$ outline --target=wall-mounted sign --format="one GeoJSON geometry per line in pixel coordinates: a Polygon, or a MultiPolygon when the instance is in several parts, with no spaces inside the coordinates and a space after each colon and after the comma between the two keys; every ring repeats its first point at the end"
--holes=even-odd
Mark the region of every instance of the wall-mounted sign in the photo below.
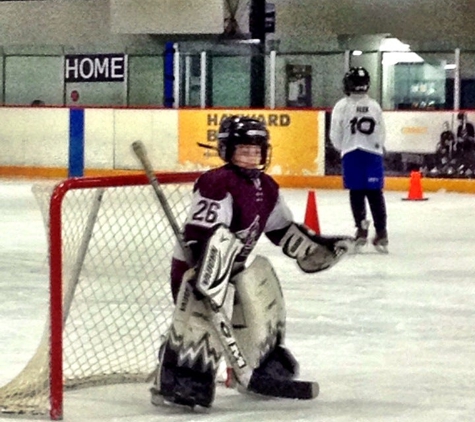
{"type": "Polygon", "coordinates": [[[97,54],[93,55],[65,55],[65,82],[124,82],[127,68],[126,55],[122,54],[97,54]]]}
{"type": "Polygon", "coordinates": [[[179,162],[186,165],[190,163],[206,167],[216,167],[222,165],[223,161],[217,156],[217,136],[220,124],[224,118],[237,114],[254,118],[266,123],[270,136],[270,142],[272,146],[272,156],[269,172],[270,174],[291,175],[324,174],[323,159],[319,162],[319,154],[323,154],[324,138],[319,136],[325,132],[319,128],[326,123],[320,117],[320,113],[314,111],[272,110],[253,110],[249,109],[229,110],[222,109],[218,110],[180,110],[178,130],[179,144],[179,162]]]}

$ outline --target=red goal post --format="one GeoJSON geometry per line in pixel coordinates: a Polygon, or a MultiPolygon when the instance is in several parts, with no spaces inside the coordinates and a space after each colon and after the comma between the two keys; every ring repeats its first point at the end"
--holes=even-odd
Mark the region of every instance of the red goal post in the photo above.
{"type": "MultiPolygon", "coordinates": [[[[68,179],[54,186],[36,186],[33,190],[43,214],[49,241],[49,281],[50,285],[49,316],[40,344],[34,356],[19,375],[0,389],[0,409],[2,413],[23,414],[48,414],[52,420],[63,419],[63,393],[65,389],[129,382],[143,382],[149,379],[156,366],[158,348],[167,330],[173,307],[169,285],[170,259],[176,240],[172,229],[145,175],[126,175],[122,176],[68,179]]],[[[191,201],[192,185],[201,172],[161,173],[157,174],[172,211],[180,226],[184,223],[191,201]]]]}

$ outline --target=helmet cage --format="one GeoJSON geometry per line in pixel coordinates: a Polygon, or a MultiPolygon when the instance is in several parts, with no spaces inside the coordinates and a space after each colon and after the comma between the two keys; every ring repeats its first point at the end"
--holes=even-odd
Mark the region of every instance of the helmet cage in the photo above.
{"type": "Polygon", "coordinates": [[[265,124],[255,119],[236,116],[233,116],[224,120],[221,124],[218,135],[218,154],[223,161],[230,163],[233,157],[237,145],[253,145],[260,146],[261,153],[261,157],[259,169],[264,171],[270,163],[270,153],[269,134],[265,126],[265,124]]]}

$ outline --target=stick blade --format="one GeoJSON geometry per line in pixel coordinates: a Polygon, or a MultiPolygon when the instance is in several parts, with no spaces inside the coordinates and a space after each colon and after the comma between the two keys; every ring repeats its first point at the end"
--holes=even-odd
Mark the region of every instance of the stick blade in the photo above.
{"type": "Polygon", "coordinates": [[[303,400],[308,400],[316,398],[319,393],[319,385],[317,382],[288,379],[277,379],[270,377],[253,375],[248,386],[248,390],[254,393],[265,396],[280,398],[285,398],[303,400]]]}

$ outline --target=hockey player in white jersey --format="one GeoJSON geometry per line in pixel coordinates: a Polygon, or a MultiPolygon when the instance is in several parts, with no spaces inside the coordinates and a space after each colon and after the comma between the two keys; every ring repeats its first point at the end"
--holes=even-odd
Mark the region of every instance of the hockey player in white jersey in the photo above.
{"type": "Polygon", "coordinates": [[[387,253],[388,242],[386,205],[383,191],[384,183],[384,166],[383,159],[385,139],[385,129],[381,106],[367,94],[370,84],[370,74],[362,67],[353,67],[345,75],[343,79],[343,86],[346,96],[337,102],[333,110],[331,120],[330,138],[333,146],[341,152],[344,187],[349,190],[350,203],[355,225],[357,229],[355,237],[357,247],[362,247],[367,243],[369,222],[366,218],[366,200],[368,201],[376,234],[372,241],[375,248],[380,252],[387,253]]]}

